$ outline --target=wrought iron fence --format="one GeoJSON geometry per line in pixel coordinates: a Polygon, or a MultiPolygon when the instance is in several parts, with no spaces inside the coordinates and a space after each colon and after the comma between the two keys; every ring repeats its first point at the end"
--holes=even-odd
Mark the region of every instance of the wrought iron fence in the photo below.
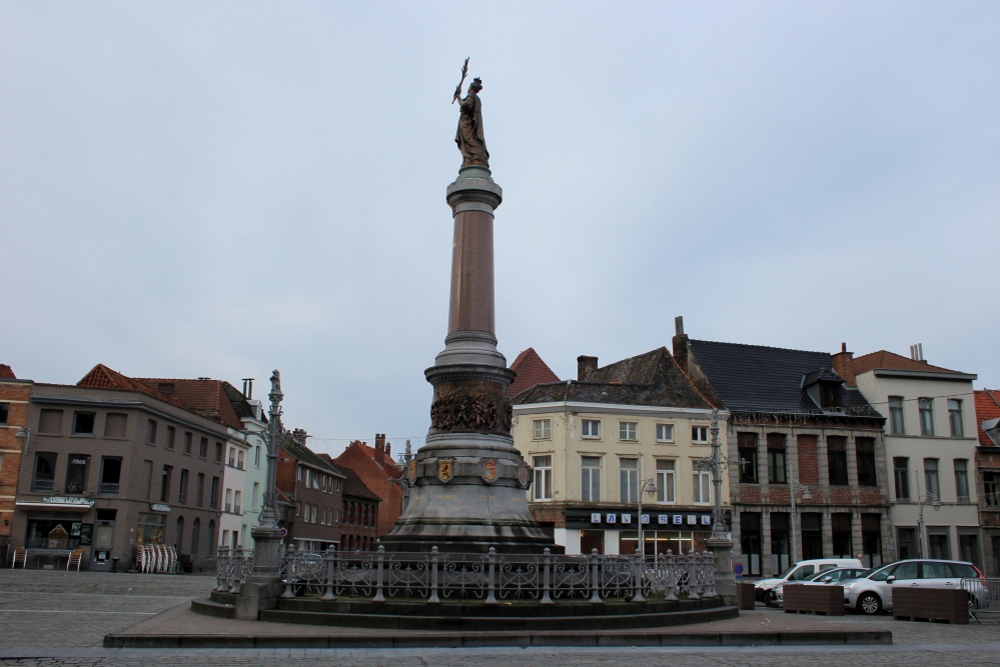
{"type": "Polygon", "coordinates": [[[299,551],[289,545],[287,552],[284,598],[318,594],[323,600],[333,600],[340,596],[368,598],[377,603],[388,599],[415,600],[438,603],[444,600],[481,602],[489,604],[515,600],[533,600],[543,604],[551,604],[558,600],[585,599],[597,604],[611,598],[641,603],[651,598],[669,600],[715,597],[714,556],[708,553],[668,554],[652,556],[601,555],[596,553],[578,556],[553,555],[547,550],[541,555],[498,554],[492,547],[488,554],[466,554],[440,553],[436,547],[428,554],[386,552],[383,546],[376,552],[340,554],[332,547],[324,552],[299,551]]]}
{"type": "Polygon", "coordinates": [[[962,588],[969,593],[969,609],[971,617],[978,621],[978,614],[1000,614],[1000,578],[964,578],[961,583],[962,588]]]}
{"type": "Polygon", "coordinates": [[[222,592],[239,593],[241,585],[249,580],[254,568],[254,549],[220,547],[217,556],[217,585],[215,590],[222,592]]]}

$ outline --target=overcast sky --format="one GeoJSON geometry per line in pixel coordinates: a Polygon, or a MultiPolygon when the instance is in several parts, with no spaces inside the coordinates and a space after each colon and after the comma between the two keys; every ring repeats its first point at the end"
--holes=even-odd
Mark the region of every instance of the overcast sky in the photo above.
{"type": "Polygon", "coordinates": [[[452,221],[443,196],[462,159],[453,141],[459,109],[449,104],[465,56],[483,84],[484,125],[493,174],[505,197],[496,219],[497,335],[509,362],[531,345],[561,378],[574,377],[578,354],[596,355],[603,364],[670,344],[674,316],[683,315],[691,338],[835,352],[844,340],[856,356],[882,348],[902,354],[919,341],[930,363],[980,375],[976,386],[1000,387],[997,263],[1000,229],[1000,2],[979,2],[272,2],[7,2],[0,3],[0,243],[5,284],[0,356],[21,378],[73,384],[98,362],[137,377],[257,378],[256,397],[263,398],[271,369],[283,371],[286,424],[311,432],[313,449],[337,453],[348,440],[386,432],[396,452],[407,438],[420,447],[429,425],[430,388],[423,376],[446,336],[452,221]]]}

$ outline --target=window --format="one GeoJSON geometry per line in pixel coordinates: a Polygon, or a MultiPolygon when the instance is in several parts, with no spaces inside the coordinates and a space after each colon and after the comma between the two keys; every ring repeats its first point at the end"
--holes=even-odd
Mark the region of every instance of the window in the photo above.
{"type": "Polygon", "coordinates": [[[233,512],[237,514],[241,514],[242,512],[241,502],[242,498],[241,497],[242,495],[240,490],[236,490],[234,493],[234,505],[233,512]]]}
{"type": "Polygon", "coordinates": [[[671,460],[657,460],[656,465],[656,480],[657,502],[664,503],[675,503],[675,461],[671,460]]]}
{"type": "Polygon", "coordinates": [[[197,507],[204,507],[205,473],[198,473],[197,482],[197,499],[196,501],[197,507]]]}
{"type": "Polygon", "coordinates": [[[711,503],[711,484],[710,471],[706,469],[699,469],[697,466],[692,473],[692,502],[695,504],[707,504],[711,503]]]}
{"type": "Polygon", "coordinates": [[[933,398],[918,398],[920,421],[921,435],[930,436],[934,436],[933,411],[933,398]]]}
{"type": "Polygon", "coordinates": [[[537,501],[548,500],[552,499],[552,456],[535,456],[533,459],[534,477],[533,490],[533,500],[537,501]]]}
{"type": "Polygon", "coordinates": [[[852,515],[849,513],[831,513],[832,541],[833,556],[840,558],[849,558],[854,556],[852,537],[852,515]]]}
{"type": "Polygon", "coordinates": [[[298,481],[302,481],[303,477],[303,468],[299,465],[296,470],[296,480],[298,481]]]}
{"type": "Polygon", "coordinates": [[[228,487],[225,491],[225,496],[224,511],[228,513],[232,511],[232,489],[228,487]]]}
{"type": "Polygon", "coordinates": [[[189,480],[189,470],[183,468],[180,473],[179,484],[178,499],[177,501],[179,505],[187,505],[187,499],[189,480]]]}
{"type": "Polygon", "coordinates": [[[147,422],[147,427],[146,440],[147,444],[155,444],[156,442],[158,426],[157,421],[150,418],[147,422]]]}
{"type": "Polygon", "coordinates": [[[881,515],[866,513],[861,515],[862,560],[863,566],[870,568],[882,565],[881,515]]]}
{"type": "Polygon", "coordinates": [[[771,571],[777,573],[783,572],[791,566],[790,557],[790,515],[786,512],[770,512],[771,532],[771,571]]]}
{"type": "Polygon", "coordinates": [[[199,445],[199,457],[203,459],[207,458],[208,445],[208,441],[207,437],[201,437],[199,445]]]}
{"type": "Polygon", "coordinates": [[[245,466],[245,451],[239,450],[237,454],[237,469],[243,470],[245,466]]]}
{"type": "Polygon", "coordinates": [[[93,435],[94,431],[95,417],[95,413],[91,412],[74,412],[73,434],[93,435]]]}
{"type": "Polygon", "coordinates": [[[61,430],[63,414],[63,410],[45,409],[40,410],[39,429],[39,434],[57,435],[61,434],[61,430]]]}
{"type": "Polygon", "coordinates": [[[261,460],[261,448],[259,445],[254,447],[255,465],[256,468],[260,468],[261,460]]]}
{"type": "Polygon", "coordinates": [[[551,419],[539,419],[537,420],[533,420],[533,439],[547,439],[551,438],[551,419]]]}
{"type": "Polygon", "coordinates": [[[215,442],[215,462],[221,463],[223,460],[224,446],[222,442],[215,442]]]}
{"type": "Polygon", "coordinates": [[[235,448],[230,446],[229,450],[228,461],[228,465],[231,467],[235,467],[236,460],[235,455],[235,448]]]}
{"type": "Polygon", "coordinates": [[[153,462],[150,460],[144,460],[143,464],[146,480],[146,485],[145,485],[147,496],[147,500],[152,500],[153,496],[153,462]]]}
{"type": "Polygon", "coordinates": [[[122,458],[116,457],[102,457],[101,464],[99,491],[101,495],[117,496],[119,494],[122,458]]]}
{"type": "Polygon", "coordinates": [[[656,424],[656,442],[674,442],[674,424],[656,424]]]}
{"type": "Polygon", "coordinates": [[[0,424],[7,424],[9,415],[9,403],[5,402],[0,402],[0,424]]]}
{"type": "Polygon", "coordinates": [[[633,441],[637,440],[637,422],[627,421],[619,422],[619,439],[623,441],[633,441]]]}
{"type": "Polygon", "coordinates": [[[829,482],[830,485],[845,485],[849,484],[848,477],[846,442],[846,438],[842,436],[828,436],[827,441],[827,447],[829,482]]]}
{"type": "Polygon", "coordinates": [[[262,505],[258,502],[260,499],[260,486],[259,482],[253,482],[253,494],[251,499],[252,507],[255,510],[259,509],[262,505]]]}
{"type": "Polygon", "coordinates": [[[926,458],[924,461],[924,466],[926,489],[927,494],[935,496],[940,500],[940,496],[938,459],[934,458],[926,458]]]}
{"type": "Polygon", "coordinates": [[[162,471],[161,480],[160,502],[169,503],[172,470],[172,466],[164,465],[162,471]]]}
{"type": "Polygon", "coordinates": [[[86,490],[86,480],[90,456],[83,454],[70,454],[68,460],[65,486],[64,491],[68,494],[83,494],[86,490]]]}
{"type": "Polygon", "coordinates": [[[619,458],[620,478],[620,499],[622,503],[636,503],[638,500],[638,459],[634,458],[619,458]]]}
{"type": "Polygon", "coordinates": [[[210,509],[218,509],[220,479],[217,475],[212,477],[209,502],[210,502],[210,509]]]}
{"type": "Polygon", "coordinates": [[[897,396],[889,396],[890,428],[890,433],[896,435],[901,435],[905,434],[903,404],[903,397],[897,396]]]}
{"type": "Polygon", "coordinates": [[[785,434],[771,433],[767,434],[768,460],[768,483],[787,483],[785,440],[785,434]]]}
{"type": "Polygon", "coordinates": [[[757,441],[757,434],[741,432],[737,436],[739,467],[739,481],[742,483],[758,483],[757,460],[757,454],[758,450],[757,441]]]}
{"type": "Polygon", "coordinates": [[[893,459],[895,490],[895,495],[897,500],[909,500],[910,496],[908,480],[909,481],[908,458],[904,457],[894,457],[893,459]]]}
{"type": "Polygon", "coordinates": [[[955,437],[960,437],[964,436],[964,432],[962,420],[962,400],[950,399],[948,401],[949,419],[951,435],[955,437]]]}
{"type": "Polygon", "coordinates": [[[822,513],[803,512],[801,515],[801,531],[802,553],[801,558],[805,560],[823,558],[822,521],[822,513]]]}
{"type": "Polygon", "coordinates": [[[127,415],[119,413],[108,413],[105,417],[105,427],[104,434],[106,438],[124,439],[127,434],[127,415]]]}
{"type": "Polygon", "coordinates": [[[692,442],[696,444],[708,444],[708,426],[692,426],[692,442]]]}
{"type": "Polygon", "coordinates": [[[167,426],[167,432],[166,449],[173,450],[175,446],[176,428],[172,426],[167,426]]]}
{"type": "Polygon", "coordinates": [[[740,512],[741,562],[744,568],[744,575],[757,576],[761,575],[761,545],[762,541],[761,512],[740,512]]]}
{"type": "Polygon", "coordinates": [[[593,456],[583,456],[581,459],[581,468],[582,502],[596,502],[600,501],[600,484],[601,458],[593,456]]]}
{"type": "Polygon", "coordinates": [[[858,480],[859,486],[878,486],[875,458],[875,438],[868,438],[858,437],[856,440],[856,461],[858,480]]]}
{"type": "Polygon", "coordinates": [[[35,456],[35,463],[31,489],[34,492],[52,492],[54,489],[54,479],[57,457],[57,453],[45,452],[37,452],[35,456]]]}
{"type": "Polygon", "coordinates": [[[959,502],[969,502],[968,466],[968,461],[964,459],[955,459],[953,463],[956,487],[956,491],[959,502]]]}
{"type": "Polygon", "coordinates": [[[600,438],[600,420],[583,419],[581,429],[582,433],[581,434],[583,438],[600,438]]]}
{"type": "Polygon", "coordinates": [[[190,432],[185,432],[184,437],[184,442],[183,453],[187,455],[191,455],[193,446],[193,434],[190,432]]]}

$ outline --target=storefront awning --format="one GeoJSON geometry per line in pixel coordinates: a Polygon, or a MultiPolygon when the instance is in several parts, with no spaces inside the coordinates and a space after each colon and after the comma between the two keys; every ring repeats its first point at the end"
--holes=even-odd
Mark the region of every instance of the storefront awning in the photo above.
{"type": "Polygon", "coordinates": [[[94,505],[94,500],[89,498],[79,497],[46,496],[39,500],[16,500],[16,508],[23,508],[46,509],[52,510],[55,509],[66,511],[71,511],[86,512],[92,509],[94,505]]]}

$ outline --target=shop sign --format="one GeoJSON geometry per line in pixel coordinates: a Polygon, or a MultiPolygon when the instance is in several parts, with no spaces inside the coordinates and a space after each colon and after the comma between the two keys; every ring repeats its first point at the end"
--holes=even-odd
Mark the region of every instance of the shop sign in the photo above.
{"type": "Polygon", "coordinates": [[[94,504],[94,500],[83,497],[66,497],[46,496],[42,499],[44,503],[48,503],[64,505],[75,505],[92,507],[94,504]]]}
{"type": "Polygon", "coordinates": [[[678,515],[673,515],[673,524],[677,525],[681,525],[683,523],[683,519],[682,515],[676,514],[678,515]]]}
{"type": "Polygon", "coordinates": [[[690,525],[696,525],[697,523],[697,516],[695,515],[687,515],[687,524],[690,525]]]}
{"type": "Polygon", "coordinates": [[[711,525],[712,523],[712,519],[710,515],[702,515],[701,520],[701,525],[711,525]]]}
{"type": "Polygon", "coordinates": [[[80,546],[86,546],[91,544],[92,539],[93,527],[92,523],[73,522],[71,525],[70,536],[79,538],[79,542],[80,546]]]}
{"type": "Polygon", "coordinates": [[[629,514],[623,514],[621,517],[621,523],[624,524],[631,524],[631,515],[629,514]]]}
{"type": "Polygon", "coordinates": [[[640,522],[643,524],[649,524],[650,522],[650,516],[647,514],[642,514],[640,518],[640,522]]]}
{"type": "Polygon", "coordinates": [[[592,524],[600,524],[601,522],[601,514],[599,513],[591,513],[591,519],[590,519],[592,524]]]}
{"type": "Polygon", "coordinates": [[[151,503],[149,508],[153,511],[160,512],[171,512],[171,508],[168,504],[155,503],[151,503]]]}
{"type": "Polygon", "coordinates": [[[607,514],[606,517],[606,522],[610,524],[612,524],[616,523],[617,519],[617,515],[615,514],[607,514]]]}
{"type": "Polygon", "coordinates": [[[660,514],[659,516],[658,514],[658,523],[662,525],[665,524],[669,524],[669,516],[664,514],[660,514]]]}

